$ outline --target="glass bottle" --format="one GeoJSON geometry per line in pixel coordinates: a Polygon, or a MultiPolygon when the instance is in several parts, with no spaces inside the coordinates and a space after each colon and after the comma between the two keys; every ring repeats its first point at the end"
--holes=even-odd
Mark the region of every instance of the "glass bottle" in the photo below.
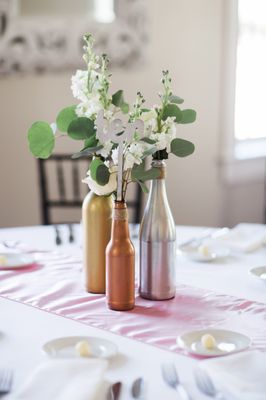
{"type": "Polygon", "coordinates": [[[139,290],[141,297],[154,300],[165,300],[175,297],[175,276],[176,254],[176,232],[175,225],[171,211],[168,202],[165,185],[165,162],[161,160],[152,160],[152,166],[160,169],[160,176],[156,179],[152,180],[149,195],[140,228],[140,283],[139,290]]]}
{"type": "Polygon", "coordinates": [[[129,233],[128,216],[126,203],[123,201],[116,201],[114,204],[112,224],[111,238],[106,250],[107,289],[106,287],[107,302],[110,309],[121,311],[130,310],[134,308],[135,300],[135,252],[134,247],[130,239],[129,233]]]}
{"type": "Polygon", "coordinates": [[[106,272],[105,251],[111,235],[112,207],[112,201],[111,196],[99,196],[91,191],[87,195],[83,201],[82,210],[83,240],[83,259],[85,278],[85,284],[87,292],[96,293],[105,293],[106,289],[106,272]]]}

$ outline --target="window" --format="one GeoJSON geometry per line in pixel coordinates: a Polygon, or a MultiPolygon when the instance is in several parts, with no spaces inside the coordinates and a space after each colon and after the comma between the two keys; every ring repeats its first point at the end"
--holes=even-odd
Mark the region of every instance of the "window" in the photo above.
{"type": "Polygon", "coordinates": [[[238,0],[238,19],[235,80],[235,98],[234,117],[235,157],[238,159],[245,159],[266,156],[266,0],[238,0]]]}

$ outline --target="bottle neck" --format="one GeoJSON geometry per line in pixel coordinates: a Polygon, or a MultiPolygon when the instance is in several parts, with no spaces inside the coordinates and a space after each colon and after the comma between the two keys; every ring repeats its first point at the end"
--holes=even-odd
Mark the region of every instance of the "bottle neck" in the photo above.
{"type": "Polygon", "coordinates": [[[123,201],[115,201],[114,203],[112,219],[112,240],[116,240],[127,239],[129,238],[129,233],[128,214],[127,207],[125,202],[123,201]]]}
{"type": "Polygon", "coordinates": [[[160,173],[159,177],[156,178],[151,181],[151,185],[149,197],[149,200],[155,196],[157,197],[161,197],[165,198],[166,201],[167,199],[166,189],[165,185],[166,167],[165,162],[162,160],[153,160],[152,163],[152,167],[157,168],[159,169],[160,173]]]}

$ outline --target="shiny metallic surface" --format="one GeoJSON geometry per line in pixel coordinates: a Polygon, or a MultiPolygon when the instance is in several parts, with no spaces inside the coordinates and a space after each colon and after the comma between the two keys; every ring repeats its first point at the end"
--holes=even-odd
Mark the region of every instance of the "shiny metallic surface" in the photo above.
{"type": "Polygon", "coordinates": [[[175,297],[175,278],[176,256],[176,232],[175,225],[168,202],[165,185],[165,162],[156,160],[151,164],[155,167],[160,168],[161,174],[159,178],[152,181],[149,196],[140,228],[140,282],[139,291],[141,296],[148,299],[159,300],[165,300],[175,297]]]}
{"type": "Polygon", "coordinates": [[[135,304],[135,249],[130,239],[129,232],[128,217],[126,203],[122,201],[116,201],[114,204],[111,239],[107,246],[106,251],[107,289],[106,290],[107,302],[110,309],[120,311],[124,311],[133,309],[135,304]]]}
{"type": "Polygon", "coordinates": [[[83,261],[85,277],[85,284],[87,292],[96,293],[105,293],[106,279],[106,271],[105,250],[111,236],[112,210],[112,200],[110,196],[98,196],[91,191],[85,198],[83,202],[82,211],[83,241],[83,261]]]}

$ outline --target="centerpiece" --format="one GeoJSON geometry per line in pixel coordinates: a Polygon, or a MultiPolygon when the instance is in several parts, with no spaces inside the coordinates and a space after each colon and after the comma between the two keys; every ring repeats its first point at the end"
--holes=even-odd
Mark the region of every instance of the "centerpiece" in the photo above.
{"type": "MultiPolygon", "coordinates": [[[[67,137],[83,143],[81,150],[73,154],[72,158],[87,157],[90,161],[89,171],[83,181],[87,183],[91,191],[83,205],[84,247],[84,264],[87,290],[96,293],[103,293],[105,289],[105,262],[107,273],[107,284],[106,293],[109,307],[116,310],[128,310],[134,308],[135,262],[134,248],[129,236],[126,196],[128,185],[132,182],[138,183],[146,194],[149,190],[146,185],[147,180],[163,181],[163,160],[167,158],[170,152],[181,158],[194,152],[194,145],[190,142],[176,137],[175,124],[180,123],[187,123],[195,121],[195,112],[191,110],[182,110],[177,106],[184,101],[171,93],[169,73],[163,72],[164,93],[160,95],[162,105],[149,108],[144,107],[145,100],[139,91],[132,107],[124,99],[123,90],[119,90],[113,94],[109,93],[111,76],[108,69],[108,59],[106,55],[96,55],[93,49],[93,39],[91,35],[85,35],[84,59],[87,70],[78,70],[72,78],[72,92],[79,103],[62,109],[57,116],[55,125],[42,121],[35,122],[28,131],[28,137],[30,149],[34,156],[46,159],[52,154],[56,138],[67,137]],[[110,223],[111,195],[113,199],[113,207],[112,224],[110,223]],[[153,156],[152,166],[147,167],[146,158],[153,156]]],[[[143,218],[142,233],[148,221],[143,218]]],[[[150,273],[155,275],[159,272],[150,267],[150,273]]],[[[155,213],[160,212],[155,201],[155,213]]],[[[145,259],[143,250],[140,259],[145,259]]],[[[150,209],[154,207],[149,200],[150,209]]],[[[145,214],[151,213],[147,208],[145,214]]],[[[153,187],[149,195],[155,191],[153,187]]],[[[175,242],[174,236],[171,240],[175,242]]]]}

